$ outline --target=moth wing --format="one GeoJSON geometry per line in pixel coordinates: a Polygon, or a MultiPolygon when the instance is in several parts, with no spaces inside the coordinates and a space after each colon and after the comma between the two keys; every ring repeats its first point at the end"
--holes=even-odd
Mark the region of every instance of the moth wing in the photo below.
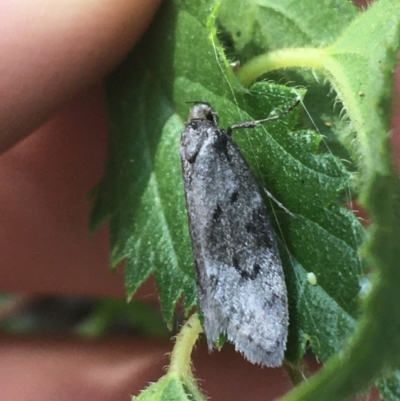
{"type": "Polygon", "coordinates": [[[182,136],[181,155],[187,207],[197,274],[197,283],[200,305],[204,315],[204,325],[209,348],[213,348],[221,333],[225,333],[239,351],[251,362],[271,366],[281,365],[287,337],[288,325],[287,295],[282,268],[273,231],[268,220],[266,209],[254,178],[247,163],[233,140],[216,126],[209,123],[198,122],[188,124],[182,136]],[[188,150],[195,149],[192,156],[188,155],[188,150]]]}
{"type": "Polygon", "coordinates": [[[205,319],[205,330],[209,344],[212,348],[221,333],[226,333],[229,340],[234,343],[236,349],[245,355],[251,362],[271,366],[281,366],[286,345],[288,326],[288,311],[286,287],[281,263],[273,231],[269,222],[266,209],[255,180],[247,163],[234,143],[230,140],[226,147],[227,151],[224,155],[217,151],[214,159],[215,180],[209,180],[205,188],[204,199],[207,199],[209,214],[201,216],[203,220],[199,241],[203,246],[201,252],[202,273],[198,277],[204,282],[200,285],[204,290],[201,303],[205,319]],[[212,188],[216,180],[218,188],[212,188]]]}

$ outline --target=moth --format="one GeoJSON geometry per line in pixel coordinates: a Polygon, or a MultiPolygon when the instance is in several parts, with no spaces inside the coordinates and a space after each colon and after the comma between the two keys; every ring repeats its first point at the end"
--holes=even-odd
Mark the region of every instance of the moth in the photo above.
{"type": "Polygon", "coordinates": [[[298,104],[298,99],[295,104],[284,112],[265,119],[232,125],[226,131],[220,128],[218,115],[208,102],[195,102],[190,112],[188,122],[182,133],[180,150],[189,227],[194,255],[199,302],[204,318],[204,327],[209,349],[213,349],[221,334],[225,334],[234,345],[250,362],[272,367],[282,365],[288,332],[288,302],[283,270],[274,233],[269,221],[266,208],[255,179],[246,160],[231,135],[235,129],[252,128],[262,123],[276,119],[289,112],[298,104]]]}

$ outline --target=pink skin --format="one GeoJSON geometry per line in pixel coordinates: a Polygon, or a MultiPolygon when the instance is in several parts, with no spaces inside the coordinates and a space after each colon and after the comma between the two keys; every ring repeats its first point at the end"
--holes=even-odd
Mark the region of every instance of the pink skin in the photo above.
{"type": "MultiPolygon", "coordinates": [[[[88,193],[102,175],[106,154],[107,127],[101,79],[121,62],[147,28],[159,4],[160,0],[60,0],[55,2],[47,0],[2,0],[0,4],[0,94],[0,218],[1,292],[18,292],[32,294],[62,294],[124,297],[124,291],[121,271],[114,277],[108,270],[108,240],[106,226],[91,237],[87,231],[89,210],[88,193]]],[[[150,381],[156,381],[168,360],[163,355],[170,350],[171,343],[133,340],[100,342],[90,345],[80,340],[3,338],[0,338],[2,390],[6,399],[31,400],[63,399],[86,400],[128,400],[128,394],[136,394],[150,381]]],[[[214,399],[249,398],[256,400],[274,398],[288,389],[290,380],[278,369],[260,369],[249,364],[229,347],[209,357],[205,347],[199,347],[195,364],[198,376],[206,380],[203,385],[214,399]]],[[[398,162],[400,145],[400,108],[398,102],[393,120],[393,142],[398,162]]],[[[158,297],[151,283],[141,290],[141,295],[154,300],[158,297]]],[[[398,70],[396,85],[400,93],[400,75],[398,70]]]]}
{"type": "Polygon", "coordinates": [[[4,1],[0,3],[0,13],[4,21],[0,25],[0,46],[2,53],[0,60],[0,85],[2,97],[0,104],[0,151],[4,152],[0,157],[0,197],[2,229],[0,235],[0,247],[2,254],[1,290],[91,295],[124,296],[122,273],[112,276],[108,269],[108,243],[106,226],[91,238],[87,231],[90,206],[86,196],[102,175],[106,155],[107,125],[101,79],[121,62],[142,35],[158,6],[159,1],[139,0],[118,1],[110,0],[56,2],[41,0],[37,1],[4,1]]]}

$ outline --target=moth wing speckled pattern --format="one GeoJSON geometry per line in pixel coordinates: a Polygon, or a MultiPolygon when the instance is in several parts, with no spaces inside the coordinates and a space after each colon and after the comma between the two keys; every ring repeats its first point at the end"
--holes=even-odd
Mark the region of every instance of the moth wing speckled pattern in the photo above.
{"type": "MultiPolygon", "coordinates": [[[[238,350],[251,362],[269,366],[281,366],[284,354],[288,330],[288,303],[283,271],[274,234],[268,218],[266,208],[250,168],[230,134],[219,128],[217,115],[208,103],[195,102],[195,106],[191,109],[188,122],[182,134],[180,151],[190,232],[194,254],[200,307],[204,315],[204,327],[210,351],[214,346],[221,333],[225,333],[238,350]]],[[[240,124],[232,128],[243,128],[240,124]]]]}

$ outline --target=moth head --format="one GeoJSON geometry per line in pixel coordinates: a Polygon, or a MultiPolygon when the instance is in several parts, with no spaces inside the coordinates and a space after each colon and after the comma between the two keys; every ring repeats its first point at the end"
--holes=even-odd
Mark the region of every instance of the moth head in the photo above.
{"type": "Polygon", "coordinates": [[[195,120],[198,120],[209,121],[215,125],[218,125],[218,116],[216,112],[214,110],[209,103],[200,101],[194,101],[192,102],[187,102],[189,103],[193,103],[196,105],[190,110],[189,117],[189,122],[191,122],[195,120]]]}

